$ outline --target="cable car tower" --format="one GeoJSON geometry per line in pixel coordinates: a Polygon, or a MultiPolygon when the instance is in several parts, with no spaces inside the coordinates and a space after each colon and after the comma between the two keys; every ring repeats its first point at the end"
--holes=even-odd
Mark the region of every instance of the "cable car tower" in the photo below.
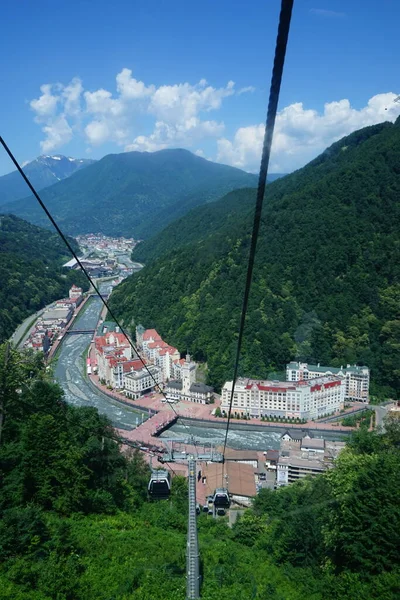
{"type": "Polygon", "coordinates": [[[184,463],[188,463],[188,499],[189,503],[188,516],[187,545],[186,555],[187,569],[187,591],[186,596],[187,600],[196,600],[200,598],[200,578],[199,553],[197,527],[196,502],[196,461],[209,462],[217,462],[222,463],[224,459],[222,454],[218,452],[210,445],[209,451],[198,452],[196,447],[197,443],[192,435],[188,440],[163,439],[166,449],[165,455],[159,459],[162,462],[167,463],[171,462],[184,463]],[[173,442],[181,442],[195,446],[195,452],[190,452],[182,451],[173,449],[173,442]]]}

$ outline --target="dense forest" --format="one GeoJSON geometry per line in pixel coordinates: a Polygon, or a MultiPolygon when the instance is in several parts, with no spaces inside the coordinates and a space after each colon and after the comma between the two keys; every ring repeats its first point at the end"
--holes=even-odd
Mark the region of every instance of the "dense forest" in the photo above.
{"type": "MultiPolygon", "coordinates": [[[[49,303],[68,294],[69,287],[74,283],[88,290],[87,279],[80,273],[61,268],[63,264],[71,258],[65,245],[58,235],[30,224],[12,215],[0,215],[0,342],[10,337],[18,325],[28,316],[49,303]]],[[[74,240],[70,239],[71,244],[76,251],[78,247],[74,240]]]]}
{"type": "MultiPolygon", "coordinates": [[[[76,408],[65,404],[60,389],[45,370],[38,354],[19,354],[4,345],[0,347],[0,555],[0,599],[7,600],[183,600],[185,593],[187,494],[186,481],[181,477],[174,477],[171,500],[148,503],[146,493],[149,470],[139,453],[123,451],[108,421],[92,408],[76,408]]],[[[395,600],[400,594],[398,552],[400,541],[400,512],[398,502],[400,490],[400,424],[399,420],[387,422],[384,435],[360,429],[338,460],[336,468],[312,480],[305,480],[274,492],[263,490],[248,511],[230,529],[225,518],[215,520],[202,514],[198,518],[199,538],[202,566],[201,597],[206,600],[395,600]]]]}
{"type": "MultiPolygon", "coordinates": [[[[139,238],[149,237],[196,206],[215,201],[231,190],[256,185],[257,177],[236,168],[211,162],[182,149],[169,149],[156,152],[130,152],[108,155],[99,161],[42,191],[41,196],[62,229],[73,235],[81,233],[101,232],[105,234],[139,238]]],[[[35,224],[46,227],[48,223],[33,196],[3,206],[4,212],[15,214],[35,224]]]]}
{"type": "MultiPolygon", "coordinates": [[[[373,391],[386,396],[396,395],[400,387],[398,352],[400,335],[400,169],[400,122],[399,118],[395,124],[385,123],[360,130],[337,142],[304,168],[270,184],[267,189],[246,326],[240,369],[241,375],[263,378],[270,372],[282,369],[286,362],[295,358],[338,366],[349,363],[367,364],[372,370],[373,391]]],[[[113,310],[132,328],[138,323],[157,328],[163,337],[182,351],[188,348],[197,359],[208,362],[210,383],[218,387],[231,377],[248,256],[255,193],[252,189],[233,192],[216,203],[196,209],[135,249],[133,257],[146,263],[144,269],[121,284],[111,296],[113,310]]]]}

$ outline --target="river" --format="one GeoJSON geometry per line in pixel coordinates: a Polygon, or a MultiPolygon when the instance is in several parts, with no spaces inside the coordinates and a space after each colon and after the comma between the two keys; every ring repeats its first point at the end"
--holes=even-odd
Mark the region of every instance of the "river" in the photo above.
{"type": "MultiPolygon", "coordinates": [[[[227,446],[236,449],[247,449],[264,451],[268,449],[279,449],[282,432],[233,430],[229,429],[227,446]]],[[[188,428],[183,424],[178,422],[161,434],[160,438],[179,439],[186,439],[189,433],[195,437],[201,443],[210,443],[216,446],[223,446],[225,435],[225,429],[220,429],[195,426],[188,422],[188,428]]]]}
{"type": "MultiPolygon", "coordinates": [[[[128,430],[135,428],[137,424],[147,417],[145,413],[120,404],[93,387],[89,382],[84,372],[86,368],[86,362],[83,355],[90,344],[91,335],[87,334],[65,335],[58,357],[55,373],[55,377],[63,388],[66,401],[75,406],[93,406],[108,417],[115,427],[128,430]]],[[[83,309],[83,314],[79,314],[71,329],[95,329],[102,307],[101,298],[96,297],[88,301],[89,305],[83,309]]]]}

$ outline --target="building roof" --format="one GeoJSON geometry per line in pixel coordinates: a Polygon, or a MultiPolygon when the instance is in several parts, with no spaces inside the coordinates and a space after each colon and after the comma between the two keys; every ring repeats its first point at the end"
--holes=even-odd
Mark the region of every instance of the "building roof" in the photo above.
{"type": "Polygon", "coordinates": [[[138,371],[144,368],[142,363],[140,360],[136,359],[137,360],[130,360],[123,362],[122,363],[123,367],[123,371],[124,373],[128,373],[132,371],[138,371]]]}
{"type": "Polygon", "coordinates": [[[307,468],[317,470],[324,471],[328,465],[324,463],[323,459],[319,460],[315,456],[311,459],[305,458],[301,458],[288,453],[288,456],[282,455],[279,459],[279,464],[281,464],[296,467],[307,468]]]}
{"type": "MultiPolygon", "coordinates": [[[[227,447],[225,450],[224,457],[226,460],[233,461],[249,460],[254,461],[258,461],[258,452],[254,450],[235,449],[227,447]]],[[[216,449],[222,452],[223,448],[222,446],[216,449]]]]}
{"type": "Polygon", "coordinates": [[[67,308],[58,308],[46,310],[42,315],[42,320],[55,320],[60,319],[62,320],[68,317],[71,313],[71,308],[65,307],[67,308]]]}
{"type": "Polygon", "coordinates": [[[72,268],[78,264],[76,259],[74,258],[71,259],[63,265],[63,267],[70,268],[72,268]]]}
{"type": "MultiPolygon", "coordinates": [[[[323,384],[326,387],[332,387],[341,385],[342,379],[334,375],[323,375],[321,376],[298,381],[286,381],[282,382],[278,381],[260,380],[256,380],[244,378],[240,378],[236,381],[235,390],[239,391],[245,389],[245,390],[258,389],[259,391],[263,391],[279,393],[284,393],[292,391],[296,392],[301,388],[310,387],[312,391],[317,391],[321,389],[323,384]]],[[[231,390],[232,388],[232,381],[230,381],[225,383],[224,388],[231,390]]]]}
{"type": "Polygon", "coordinates": [[[265,457],[266,460],[273,461],[277,461],[279,457],[279,452],[278,450],[274,450],[271,449],[267,450],[265,457]]]}
{"type": "MultiPolygon", "coordinates": [[[[256,489],[254,469],[251,465],[230,461],[225,464],[224,472],[227,476],[227,485],[229,493],[233,495],[252,498],[256,495],[256,489]]],[[[223,465],[220,463],[211,463],[204,465],[202,471],[202,475],[206,477],[206,487],[207,495],[213,494],[216,489],[221,486],[223,474],[223,465]]]]}
{"type": "Polygon", "coordinates": [[[148,329],[144,331],[143,336],[143,340],[145,341],[150,339],[153,338],[153,340],[160,340],[162,339],[158,333],[155,329],[148,329]]]}
{"type": "Polygon", "coordinates": [[[302,439],[307,436],[311,438],[313,437],[313,435],[311,431],[305,430],[298,428],[300,429],[286,429],[284,433],[281,436],[282,439],[285,434],[290,435],[291,439],[302,439]]]}
{"type": "MultiPolygon", "coordinates": [[[[177,353],[178,351],[177,349],[173,347],[166,344],[166,347],[164,347],[160,350],[159,355],[162,356],[167,354],[167,353],[171,355],[177,353]]],[[[149,345],[150,347],[150,344],[149,345]]]]}
{"type": "Polygon", "coordinates": [[[213,392],[213,388],[210,386],[206,385],[202,383],[192,383],[190,387],[190,391],[196,393],[205,393],[205,394],[213,392]]]}
{"type": "Polygon", "coordinates": [[[117,326],[117,324],[113,321],[105,321],[99,325],[98,332],[103,335],[104,335],[104,331],[105,327],[107,329],[107,333],[110,332],[114,332],[117,326]]]}
{"type": "Polygon", "coordinates": [[[176,380],[170,380],[166,385],[166,389],[170,388],[175,389],[181,390],[182,388],[182,381],[176,380]]]}
{"type": "Polygon", "coordinates": [[[149,377],[149,371],[153,376],[157,374],[157,367],[156,367],[152,365],[148,365],[147,369],[143,368],[138,370],[133,371],[129,371],[125,376],[125,378],[133,379],[134,380],[145,378],[145,377],[149,377]]]}
{"type": "MultiPolygon", "coordinates": [[[[328,373],[335,374],[348,372],[353,373],[360,373],[364,370],[369,368],[367,366],[363,366],[353,365],[347,364],[344,368],[344,366],[339,367],[325,366],[319,364],[315,365],[304,363],[303,365],[306,370],[319,373],[328,373]]],[[[292,361],[285,367],[288,369],[300,369],[300,363],[292,361]]]]}
{"type": "Polygon", "coordinates": [[[301,446],[302,450],[304,448],[308,449],[323,450],[325,447],[325,443],[324,439],[316,438],[314,439],[302,439],[301,446]]]}
{"type": "Polygon", "coordinates": [[[153,342],[149,342],[147,345],[147,348],[150,349],[160,348],[164,348],[168,347],[168,344],[162,340],[160,339],[158,339],[153,342]]]}

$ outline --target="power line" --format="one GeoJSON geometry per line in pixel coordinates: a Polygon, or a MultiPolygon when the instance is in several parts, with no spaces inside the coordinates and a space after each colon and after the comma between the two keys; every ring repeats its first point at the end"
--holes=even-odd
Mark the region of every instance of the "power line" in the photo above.
{"type": "MultiPolygon", "coordinates": [[[[235,386],[238,370],[242,341],[254,266],[257,243],[262,212],[272,141],[276,117],[285,58],[293,5],[293,0],[282,0],[281,7],[272,76],[271,81],[268,108],[259,176],[257,194],[247,272],[239,330],[232,385],[223,450],[223,456],[225,457],[235,386]]],[[[222,472],[222,485],[224,476],[224,460],[222,472]]]]}
{"type": "MultiPolygon", "coordinates": [[[[109,306],[107,302],[103,297],[89,274],[78,257],[68,240],[60,228],[48,209],[31,183],[6,143],[2,136],[0,136],[0,141],[5,150],[37,200],[50,221],[78,264],[82,271],[85,275],[111,316],[126,338],[129,344],[136,354],[152,380],[178,418],[179,415],[171,403],[169,403],[163,390],[158,383],[143,359],[139,354],[137,349],[109,306]]],[[[184,423],[185,428],[189,431],[188,426],[184,423]]]]}

